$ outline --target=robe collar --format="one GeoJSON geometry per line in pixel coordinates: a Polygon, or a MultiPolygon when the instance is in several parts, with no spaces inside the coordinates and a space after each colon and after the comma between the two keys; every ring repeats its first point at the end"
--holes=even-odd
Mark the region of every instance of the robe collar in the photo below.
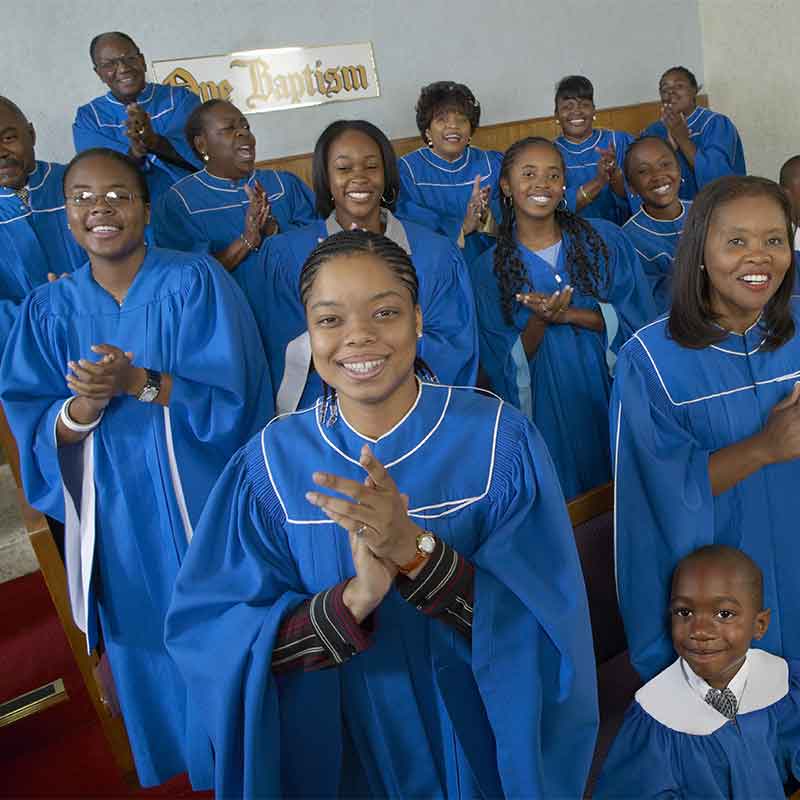
{"type": "MultiPolygon", "coordinates": [[[[52,168],[50,163],[44,162],[36,161],[34,170],[28,176],[28,180],[25,186],[32,194],[43,186],[52,168]]],[[[18,196],[16,191],[12,189],[0,189],[0,198],[17,198],[18,196]]]]}
{"type": "Polygon", "coordinates": [[[603,134],[603,129],[594,129],[586,138],[580,142],[571,142],[563,134],[557,138],[557,144],[572,155],[577,155],[588,150],[593,150],[598,145],[603,134]]]}
{"type": "MultiPolygon", "coordinates": [[[[763,330],[760,326],[761,316],[742,334],[726,331],[726,338],[710,347],[734,355],[745,356],[750,356],[756,353],[760,349],[766,338],[763,330]]],[[[722,328],[718,324],[716,327],[722,328]]]]}
{"type": "Polygon", "coordinates": [[[644,206],[641,207],[638,213],[631,218],[630,223],[657,235],[671,236],[679,234],[682,231],[688,211],[691,205],[691,201],[681,201],[682,211],[676,218],[669,220],[663,220],[657,219],[646,212],[644,206]]]}
{"type": "Polygon", "coordinates": [[[458,172],[465,168],[471,160],[472,148],[468,144],[460,157],[454,161],[449,161],[439,156],[430,148],[420,148],[419,152],[422,158],[431,166],[441,171],[452,173],[458,172]]]}
{"type": "Polygon", "coordinates": [[[252,185],[255,179],[256,174],[254,169],[247,177],[236,179],[232,179],[219,177],[211,174],[205,168],[194,174],[194,177],[205,186],[212,189],[223,191],[239,191],[246,185],[252,185]]]}
{"type": "Polygon", "coordinates": [[[118,106],[125,107],[133,103],[143,106],[151,102],[155,93],[155,84],[150,83],[146,83],[143,89],[140,93],[134,100],[124,103],[114,96],[114,94],[110,91],[107,92],[104,97],[111,103],[118,106]]]}
{"type": "MultiPolygon", "coordinates": [[[[381,209],[381,219],[385,226],[384,236],[392,241],[403,249],[407,254],[412,255],[411,247],[403,224],[387,209],[381,209]]],[[[334,210],[325,221],[325,225],[328,237],[331,236],[343,230],[336,218],[334,210]]]]}
{"type": "MultiPolygon", "coordinates": [[[[737,703],[737,709],[741,705],[744,691],[747,685],[750,668],[750,661],[746,653],[745,659],[737,672],[731,680],[726,688],[730,689],[736,697],[737,703]]],[[[684,659],[680,659],[682,671],[687,682],[692,689],[704,702],[708,693],[712,688],[706,681],[695,673],[690,666],[684,659]]]]}

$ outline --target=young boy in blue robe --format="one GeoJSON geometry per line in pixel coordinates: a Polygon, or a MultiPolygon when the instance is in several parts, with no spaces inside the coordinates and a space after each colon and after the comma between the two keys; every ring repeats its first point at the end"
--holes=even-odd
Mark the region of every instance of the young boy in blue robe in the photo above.
{"type": "Polygon", "coordinates": [[[188,89],[146,82],[146,60],[133,40],[126,33],[109,32],[95,36],[90,45],[90,55],[95,73],[110,88],[107,93],[78,108],[73,125],[73,137],[76,152],[101,147],[113,149],[132,156],[145,174],[153,202],[177,180],[201,166],[184,138],[184,128],[189,115],[200,103],[199,97],[188,89]]]}
{"type": "Polygon", "coordinates": [[[623,225],[623,230],[633,244],[640,258],[643,271],[650,285],[658,315],[667,311],[671,302],[672,263],[691,202],[678,199],[681,182],[680,166],[675,153],[667,142],[657,137],[643,137],[630,144],[624,166],[626,178],[631,189],[641,201],[641,208],[623,225]]]}
{"type": "Polygon", "coordinates": [[[458,248],[442,236],[421,225],[400,220],[391,213],[395,204],[384,201],[396,196],[399,183],[396,160],[388,139],[378,128],[364,121],[341,121],[328,126],[315,146],[313,173],[317,208],[322,220],[271,239],[256,278],[264,284],[252,293],[262,298],[256,311],[272,373],[278,411],[294,410],[314,401],[320,391],[319,378],[312,369],[306,321],[298,290],[301,267],[315,246],[334,232],[354,227],[380,232],[400,245],[411,257],[419,276],[421,305],[426,318],[418,348],[440,382],[471,387],[477,380],[478,348],[474,300],[467,267],[458,248]]]}
{"type": "Polygon", "coordinates": [[[161,196],[154,214],[154,236],[160,246],[181,250],[210,252],[233,276],[245,293],[252,307],[257,308],[266,301],[259,291],[262,282],[253,279],[251,273],[261,268],[260,251],[266,248],[270,236],[306,225],[317,219],[313,194],[304,182],[289,172],[255,169],[256,141],[245,116],[231,103],[220,100],[209,100],[192,112],[186,125],[186,138],[196,155],[205,165],[203,169],[180,180],[161,196]]]}
{"type": "Polygon", "coordinates": [[[300,279],[315,363],[325,390],[314,406],[276,418],[233,458],[211,495],[179,578],[166,626],[166,642],[187,681],[191,700],[203,708],[203,726],[192,731],[196,744],[205,743],[208,781],[225,800],[256,797],[535,798],[581,798],[596,733],[595,671],[584,586],[566,509],[546,448],[531,423],[496,397],[477,391],[428,383],[415,343],[423,324],[414,269],[406,251],[386,238],[365,231],[345,231],[324,240],[307,260],[300,279]]]}
{"type": "Polygon", "coordinates": [[[20,109],[7,98],[0,97],[0,222],[0,354],[7,341],[21,303],[33,289],[52,278],[74,271],[86,261],[86,255],[69,231],[65,213],[62,181],[64,165],[36,160],[34,151],[35,131],[20,109]]]}
{"type": "Polygon", "coordinates": [[[688,215],[673,269],[673,298],[670,313],[638,331],[619,351],[611,402],[610,417],[615,486],[616,574],[619,600],[633,666],[648,681],[672,661],[672,646],[661,624],[672,572],[681,557],[705,544],[718,543],[739,547],[758,564],[764,575],[766,604],[772,609],[772,622],[761,643],[765,650],[791,659],[800,657],[800,555],[796,534],[800,510],[800,384],[800,297],[792,297],[794,274],[791,207],[779,185],[762,178],[728,176],[711,183],[697,195],[688,215]]]}
{"type": "Polygon", "coordinates": [[[101,642],[110,666],[140,781],[145,786],[158,784],[186,770],[185,726],[194,709],[187,707],[184,684],[163,647],[163,622],[175,578],[208,494],[231,454],[273,415],[269,375],[253,318],[238,288],[209,256],[144,247],[148,187],[132,159],[113,150],[88,150],[71,161],[64,178],[69,223],[89,255],[89,263],[68,277],[35,289],[24,302],[0,365],[0,398],[19,448],[21,474],[26,497],[35,508],[65,523],[65,560],[72,613],[91,650],[101,642]]]}
{"type": "Polygon", "coordinates": [[[709,545],[694,552],[680,562],[673,576],[669,611],[672,642],[678,659],[639,690],[612,747],[593,795],[598,800],[621,798],[641,800],[670,797],[709,800],[784,800],[784,784],[800,777],[800,664],[749,646],[763,637],[769,626],[770,610],[763,603],[763,577],[757,565],[741,551],[724,545],[709,545]]]}
{"type": "Polygon", "coordinates": [[[727,175],[743,175],[747,173],[742,143],[734,123],[724,115],[696,105],[696,97],[700,87],[693,73],[684,66],[669,68],[662,76],[659,83],[659,94],[663,105],[661,119],[649,126],[642,132],[643,136],[656,136],[667,141],[677,153],[682,177],[680,196],[682,200],[693,200],[698,191],[714,179],[727,175]]]}
{"type": "Polygon", "coordinates": [[[545,438],[567,499],[610,481],[610,458],[607,425],[610,379],[606,360],[607,334],[599,300],[612,304],[620,323],[616,346],[654,314],[652,300],[635,252],[618,227],[604,220],[587,221],[559,206],[564,194],[564,165],[558,149],[546,139],[532,137],[513,144],[506,153],[501,172],[503,214],[497,233],[498,244],[473,263],[472,270],[478,313],[480,361],[493,390],[532,420],[545,438]]]}
{"type": "Polygon", "coordinates": [[[566,168],[566,187],[565,199],[568,209],[586,218],[602,218],[621,226],[630,215],[622,169],[627,149],[633,137],[626,132],[593,128],[595,110],[593,85],[586,76],[572,75],[564,78],[557,84],[554,103],[556,120],[562,132],[554,141],[561,152],[566,168]]]}
{"type": "Polygon", "coordinates": [[[480,105],[467,85],[448,81],[438,81],[423,87],[416,105],[416,123],[425,146],[399,158],[400,191],[397,200],[397,215],[420,224],[448,238],[463,250],[465,260],[468,264],[491,246],[494,221],[500,218],[499,196],[497,185],[502,154],[496,151],[483,150],[470,144],[480,121],[480,105]]]}

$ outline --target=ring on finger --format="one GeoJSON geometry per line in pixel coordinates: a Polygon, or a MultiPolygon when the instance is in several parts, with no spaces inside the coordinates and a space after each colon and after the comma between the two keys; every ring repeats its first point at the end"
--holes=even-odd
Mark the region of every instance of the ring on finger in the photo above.
{"type": "Polygon", "coordinates": [[[362,537],[366,530],[367,530],[368,526],[364,524],[362,524],[357,530],[356,528],[355,535],[358,537],[362,537]]]}

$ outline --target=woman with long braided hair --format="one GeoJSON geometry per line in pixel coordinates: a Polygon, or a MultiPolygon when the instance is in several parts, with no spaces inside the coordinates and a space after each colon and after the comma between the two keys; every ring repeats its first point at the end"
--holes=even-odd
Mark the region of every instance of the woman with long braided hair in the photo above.
{"type": "Polygon", "coordinates": [[[478,310],[481,363],[496,392],[519,408],[539,427],[548,445],[567,499],[610,480],[610,465],[607,414],[611,382],[606,363],[606,334],[600,301],[612,304],[620,323],[618,341],[654,317],[653,301],[634,250],[618,227],[604,220],[586,221],[566,209],[564,200],[564,164],[559,150],[547,139],[532,137],[511,145],[504,158],[500,181],[503,210],[495,247],[472,265],[478,310]]]}
{"type": "Polygon", "coordinates": [[[428,383],[417,357],[417,338],[423,329],[416,272],[405,250],[384,236],[359,230],[340,232],[321,242],[307,258],[299,278],[315,368],[327,390],[314,407],[278,417],[233,458],[209,499],[176,589],[167,628],[168,647],[184,673],[192,700],[205,711],[203,732],[213,745],[216,790],[219,797],[580,798],[591,760],[597,719],[592,641],[579,563],[558,480],[539,434],[522,415],[487,392],[428,383]]]}

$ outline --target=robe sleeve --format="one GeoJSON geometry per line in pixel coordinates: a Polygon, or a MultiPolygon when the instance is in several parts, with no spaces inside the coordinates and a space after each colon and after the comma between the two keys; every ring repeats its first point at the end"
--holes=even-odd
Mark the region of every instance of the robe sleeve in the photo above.
{"type": "Polygon", "coordinates": [[[56,421],[62,405],[71,395],[66,383],[66,347],[59,334],[60,325],[48,312],[49,285],[34,291],[22,304],[10,333],[0,366],[0,397],[19,451],[22,482],[28,502],[42,512],[63,522],[64,516],[64,502],[56,432],[56,421]]]}
{"type": "Polygon", "coordinates": [[[170,188],[157,199],[152,214],[152,227],[157,246],[172,249],[188,252],[195,252],[210,253],[211,247],[207,232],[203,227],[195,222],[182,197],[174,188],[170,188]]]}
{"type": "Polygon", "coordinates": [[[610,408],[611,437],[615,488],[615,548],[617,591],[632,663],[644,680],[648,680],[668,666],[675,658],[668,627],[667,612],[672,572],[680,559],[701,546],[712,543],[714,530],[714,508],[709,472],[709,452],[703,449],[681,422],[665,393],[640,341],[634,338],[622,350],[617,364],[610,408]]]}
{"type": "Polygon", "coordinates": [[[590,221],[606,243],[609,253],[609,260],[607,266],[607,278],[603,300],[612,305],[619,321],[619,328],[613,342],[609,343],[612,351],[617,352],[633,333],[654,319],[657,314],[651,290],[643,271],[637,252],[624,232],[615,224],[602,220],[592,219],[590,221]]]}
{"type": "Polygon", "coordinates": [[[694,166],[695,178],[699,189],[719,177],[727,175],[745,174],[744,156],[741,141],[737,130],[732,121],[722,114],[715,114],[705,127],[699,139],[695,139],[696,151],[694,166]]]}
{"type": "Polygon", "coordinates": [[[303,227],[319,219],[315,205],[315,197],[313,192],[304,181],[291,173],[281,171],[281,178],[286,183],[290,208],[291,228],[298,228],[303,227]]]}
{"type": "Polygon", "coordinates": [[[581,798],[593,755],[598,723],[595,665],[587,599],[570,521],[555,470],[539,433],[517,412],[504,406],[498,436],[485,539],[471,559],[476,571],[471,666],[495,737],[498,768],[505,797],[581,798]]]}
{"type": "MultiPolygon", "coordinates": [[[[90,104],[78,108],[73,125],[73,137],[76,154],[91,148],[104,147],[123,153],[128,153],[129,149],[126,137],[119,138],[103,132],[98,120],[90,104]]],[[[149,168],[149,162],[142,165],[145,170],[149,168]]],[[[117,130],[115,127],[108,130],[117,130]]]]}
{"type": "Polygon", "coordinates": [[[438,211],[426,206],[421,194],[415,182],[409,166],[401,158],[398,163],[401,184],[396,207],[396,214],[398,218],[418,223],[427,228],[443,235],[455,243],[458,239],[463,222],[463,215],[459,218],[445,215],[438,211]]]}
{"type": "MultiPolygon", "coordinates": [[[[207,258],[204,269],[188,270],[181,319],[172,351],[171,364],[163,368],[172,374],[172,388],[169,405],[171,423],[174,433],[185,433],[174,437],[177,460],[183,470],[191,473],[193,463],[203,458],[204,448],[211,447],[222,453],[232,454],[272,417],[274,412],[270,375],[254,318],[242,293],[218,264],[207,258]]],[[[192,516],[196,520],[201,510],[197,507],[192,516]]]]}
{"type": "Polygon", "coordinates": [[[779,747],[779,765],[782,769],[782,776],[784,783],[788,783],[791,776],[796,780],[800,780],[800,661],[789,661],[789,694],[776,704],[779,747]]]}
{"type": "Polygon", "coordinates": [[[681,762],[676,756],[671,739],[676,735],[654,721],[641,707],[638,703],[634,702],[626,713],[623,724],[614,741],[592,796],[598,800],[675,800],[685,796],[677,776],[681,776],[681,762]]]}
{"type": "MultiPolygon", "coordinates": [[[[212,491],[186,557],[179,572],[165,629],[167,647],[182,673],[187,685],[187,708],[198,710],[197,719],[189,721],[190,772],[195,789],[213,785],[220,798],[283,797],[281,781],[281,743],[279,691],[271,668],[272,652],[282,619],[311,595],[303,590],[280,520],[280,508],[262,463],[261,470],[254,467],[262,452],[259,436],[233,457],[212,491]]],[[[330,680],[331,694],[313,709],[314,720],[324,720],[328,704],[338,704],[338,682],[330,680]]],[[[309,742],[313,745],[314,731],[325,723],[309,726],[309,742]]],[[[336,676],[336,670],[317,672],[315,677],[336,676]]]]}
{"type": "MultiPolygon", "coordinates": [[[[478,343],[475,304],[468,270],[461,254],[454,245],[449,244],[435,255],[440,261],[438,269],[429,272],[437,277],[437,283],[429,287],[423,312],[423,334],[419,351],[442,383],[460,386],[474,386],[477,378],[478,360],[478,343]]],[[[426,253],[421,257],[432,257],[426,253]]]]}

